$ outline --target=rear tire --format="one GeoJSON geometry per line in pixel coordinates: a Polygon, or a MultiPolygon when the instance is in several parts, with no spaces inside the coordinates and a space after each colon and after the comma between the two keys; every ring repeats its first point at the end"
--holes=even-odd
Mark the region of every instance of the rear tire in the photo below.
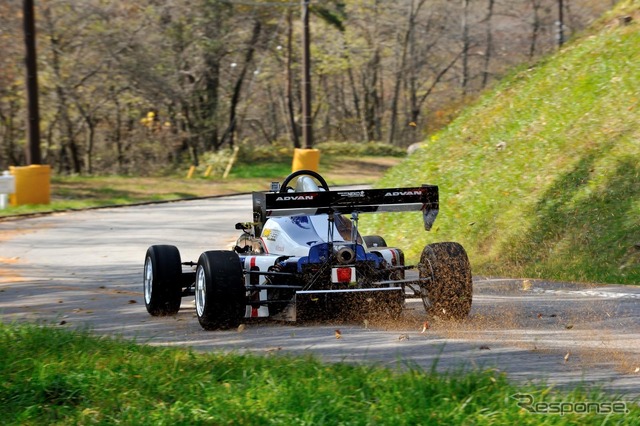
{"type": "Polygon", "coordinates": [[[238,255],[232,251],[208,251],[201,254],[197,264],[195,288],[196,312],[200,325],[206,330],[224,329],[239,325],[245,313],[245,307],[247,303],[242,264],[238,255]]]}
{"type": "Polygon", "coordinates": [[[148,248],[146,252],[143,279],[143,289],[146,309],[151,315],[156,316],[175,315],[179,310],[182,296],[181,279],[182,270],[180,254],[178,250],[175,246],[167,245],[155,245],[148,248]]]}
{"type": "Polygon", "coordinates": [[[470,311],[472,302],[472,277],[470,265],[466,252],[460,244],[453,242],[444,242],[427,245],[423,250],[419,266],[420,278],[431,278],[431,280],[421,286],[423,303],[428,314],[449,319],[461,320],[467,317],[470,311]]]}
{"type": "Polygon", "coordinates": [[[363,239],[366,245],[369,249],[376,247],[387,247],[387,244],[383,237],[375,235],[370,235],[372,236],[363,236],[363,239]]]}

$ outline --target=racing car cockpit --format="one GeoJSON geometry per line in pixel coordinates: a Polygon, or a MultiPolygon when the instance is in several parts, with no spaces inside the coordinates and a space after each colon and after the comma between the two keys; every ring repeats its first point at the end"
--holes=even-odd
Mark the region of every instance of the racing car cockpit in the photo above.
{"type": "MultiPolygon", "coordinates": [[[[352,221],[357,219],[357,215],[353,216],[351,220],[341,214],[326,213],[314,214],[303,214],[306,212],[292,212],[291,216],[270,217],[261,227],[256,227],[254,236],[249,233],[249,223],[245,226],[238,224],[237,228],[246,230],[236,244],[235,250],[240,253],[253,252],[294,256],[307,256],[310,247],[316,244],[331,242],[339,245],[355,241],[359,244],[363,244],[363,240],[352,221]]],[[[299,175],[294,187],[288,186],[291,180],[286,180],[281,187],[278,182],[272,184],[272,191],[283,195],[279,197],[284,201],[297,201],[310,199],[316,194],[329,191],[328,185],[320,175],[310,174],[308,170],[299,175]]]]}

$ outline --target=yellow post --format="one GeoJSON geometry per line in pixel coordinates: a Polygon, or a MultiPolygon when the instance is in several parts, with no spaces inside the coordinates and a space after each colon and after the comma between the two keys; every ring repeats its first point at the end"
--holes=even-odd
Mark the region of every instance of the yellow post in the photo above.
{"type": "Polygon", "coordinates": [[[15,206],[30,204],[50,204],[50,165],[30,165],[23,167],[10,167],[10,172],[15,178],[15,192],[10,195],[10,205],[15,206]]]}
{"type": "Polygon", "coordinates": [[[191,179],[195,171],[196,167],[192,165],[192,167],[191,165],[187,174],[187,179],[191,179]]]}
{"type": "Polygon", "coordinates": [[[214,165],[208,165],[208,166],[204,174],[204,177],[209,177],[211,173],[213,166],[214,165]]]}
{"type": "Polygon", "coordinates": [[[300,170],[311,170],[317,172],[319,171],[320,151],[317,149],[303,149],[295,148],[294,153],[292,167],[292,172],[300,170]]]}
{"type": "Polygon", "coordinates": [[[233,153],[227,165],[223,174],[223,179],[227,179],[228,176],[233,166],[236,161],[238,156],[239,148],[238,146],[234,146],[233,153]]]}

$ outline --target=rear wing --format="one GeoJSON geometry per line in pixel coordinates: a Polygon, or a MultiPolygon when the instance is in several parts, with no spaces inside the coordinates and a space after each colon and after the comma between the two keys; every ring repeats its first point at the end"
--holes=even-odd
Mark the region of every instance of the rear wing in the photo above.
{"type": "Polygon", "coordinates": [[[254,223],[256,235],[260,235],[262,227],[269,217],[325,214],[334,213],[342,214],[417,211],[422,211],[425,230],[430,230],[436,218],[439,208],[439,202],[438,187],[434,185],[424,185],[419,187],[357,190],[319,191],[315,192],[253,192],[253,201],[254,223]]]}

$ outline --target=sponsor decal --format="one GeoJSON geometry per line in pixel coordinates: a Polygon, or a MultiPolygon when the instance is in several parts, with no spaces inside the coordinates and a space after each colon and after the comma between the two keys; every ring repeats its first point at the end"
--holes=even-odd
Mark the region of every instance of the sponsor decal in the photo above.
{"type": "Polygon", "coordinates": [[[394,196],[392,197],[400,196],[417,195],[421,195],[423,191],[417,190],[412,190],[408,191],[399,191],[389,192],[385,193],[384,197],[394,196]]]}
{"type": "Polygon", "coordinates": [[[342,197],[353,198],[360,198],[365,196],[365,191],[351,191],[347,192],[338,192],[338,195],[342,197]]]}
{"type": "Polygon", "coordinates": [[[263,232],[263,237],[267,239],[267,240],[274,241],[278,238],[279,234],[279,231],[277,230],[269,230],[269,233],[265,236],[263,232]]]}
{"type": "Polygon", "coordinates": [[[276,198],[276,201],[296,201],[313,200],[315,197],[315,195],[300,195],[296,196],[281,196],[276,198]]]}

